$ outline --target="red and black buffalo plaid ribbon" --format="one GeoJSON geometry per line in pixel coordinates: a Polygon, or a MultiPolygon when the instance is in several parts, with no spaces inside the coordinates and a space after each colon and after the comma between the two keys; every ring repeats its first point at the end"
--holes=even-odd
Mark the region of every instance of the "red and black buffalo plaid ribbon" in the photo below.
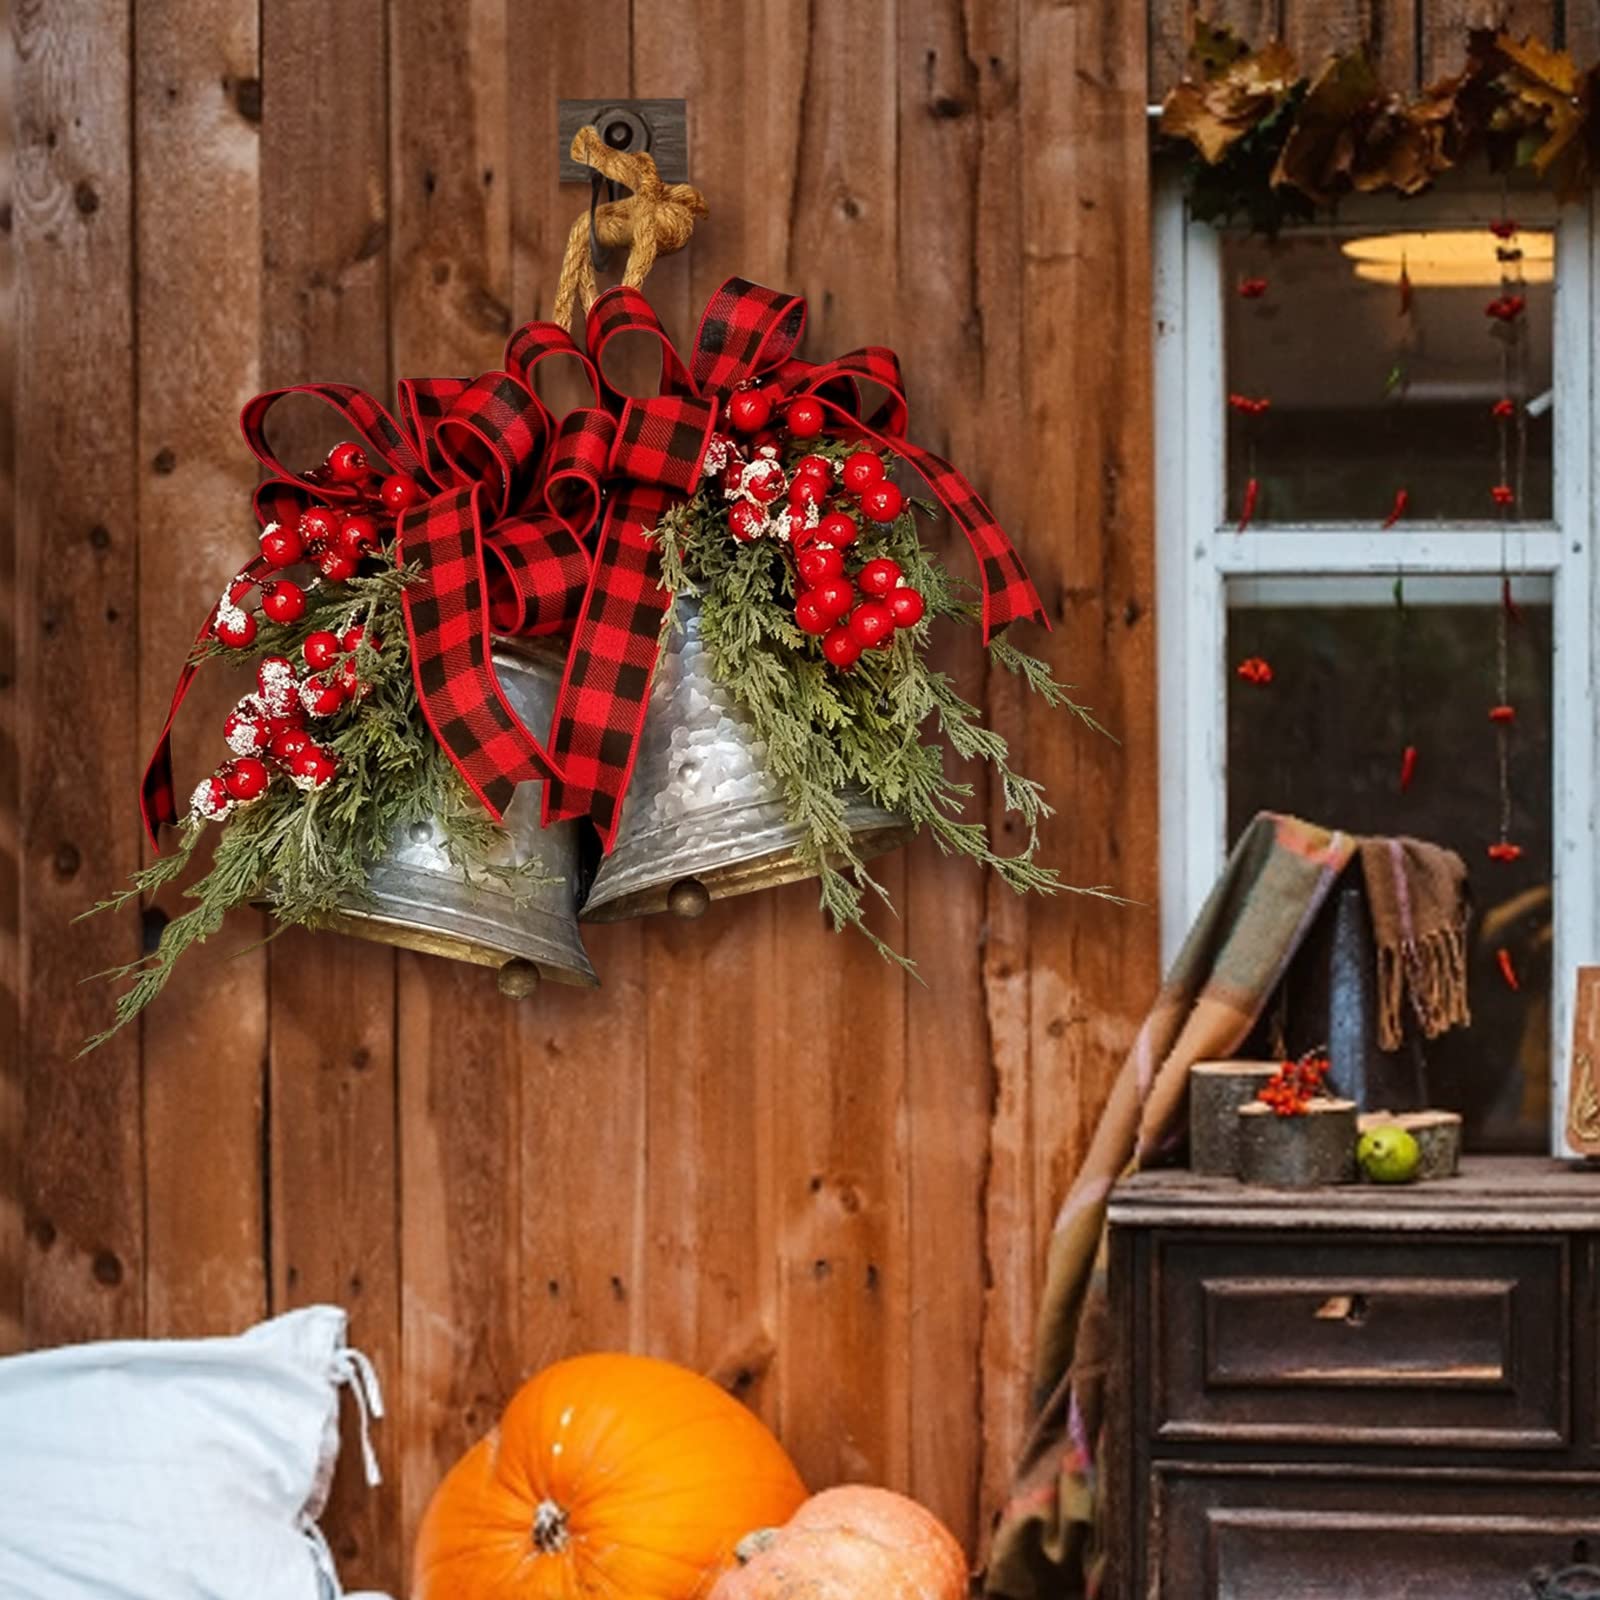
{"type": "MultiPolygon", "coordinates": [[[[587,537],[598,515],[602,482],[619,423],[601,406],[574,410],[558,424],[532,389],[535,367],[554,354],[576,357],[599,395],[593,367],[564,331],[549,323],[524,326],[507,345],[506,370],[476,378],[404,381],[398,387],[399,421],[367,393],[345,385],[305,385],[266,393],[248,402],[240,418],[245,441],[271,474],[255,494],[258,522],[291,521],[311,503],[337,504],[355,492],[338,484],[311,485],[279,462],[266,438],[266,416],[287,395],[306,394],[332,407],[364,442],[375,465],[411,478],[425,495],[401,520],[396,558],[421,570],[403,596],[416,687],[425,719],[471,789],[498,820],[519,782],[551,777],[552,759],[507,702],[492,666],[491,631],[512,635],[564,634],[573,626],[589,588],[591,558],[587,537]]],[[[172,705],[141,789],[141,811],[153,843],[159,823],[176,821],[169,732],[197,668],[193,656],[180,675],[172,705]]],[[[264,580],[271,570],[258,556],[241,575],[252,581],[264,580]]],[[[217,619],[215,608],[198,636],[204,643],[217,619]]]]}
{"type": "Polygon", "coordinates": [[[820,366],[794,357],[807,314],[803,299],[733,278],[724,283],[706,306],[687,370],[641,293],[623,286],[601,296],[589,315],[587,340],[607,405],[620,421],[607,478],[607,507],[587,596],[567,664],[551,747],[559,773],[545,788],[545,821],[590,815],[609,849],[633,767],[668,597],[661,587],[659,553],[651,532],[664,512],[698,487],[705,450],[720,407],[734,390],[753,382],[765,386],[779,405],[800,394],[813,395],[826,407],[829,434],[893,452],[912,465],[966,535],[980,566],[984,639],[1016,619],[1031,619],[1049,626],[1037,594],[1013,546],[971,484],[950,463],[906,440],[907,408],[898,360],[890,350],[867,347],[820,366]],[[642,333],[659,340],[662,354],[661,396],[644,401],[619,395],[603,377],[606,344],[622,333],[642,333]],[[881,387],[886,398],[871,420],[862,419],[861,381],[881,387]]]}

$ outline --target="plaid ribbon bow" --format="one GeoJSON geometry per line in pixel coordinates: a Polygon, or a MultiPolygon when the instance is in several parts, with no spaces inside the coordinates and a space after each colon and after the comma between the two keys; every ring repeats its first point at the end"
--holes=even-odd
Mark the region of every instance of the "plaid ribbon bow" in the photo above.
{"type": "MultiPolygon", "coordinates": [[[[553,354],[579,359],[598,399],[599,379],[587,356],[553,323],[529,323],[511,337],[503,370],[467,379],[408,380],[398,384],[399,421],[371,396],[346,384],[302,385],[261,394],[244,406],[240,425],[247,444],[271,474],[255,492],[259,524],[294,521],[310,503],[339,504],[357,492],[346,485],[311,485],[280,463],[266,439],[265,424],[270,409],[287,395],[306,394],[332,407],[366,444],[373,459],[414,480],[425,499],[402,516],[397,557],[420,568],[420,577],[403,595],[416,688],[426,721],[470,788],[498,820],[520,781],[552,777],[552,759],[508,704],[492,666],[490,633],[533,636],[570,630],[588,591],[592,563],[586,540],[599,512],[601,483],[619,426],[602,406],[577,408],[557,423],[533,391],[534,369],[553,354]]],[[[184,667],[141,789],[141,814],[154,844],[159,823],[176,821],[169,733],[198,666],[193,657],[184,667]]],[[[240,575],[250,583],[265,580],[274,569],[258,555],[240,575]]],[[[196,644],[206,641],[217,618],[214,607],[196,644]]]]}
{"type": "Polygon", "coordinates": [[[597,300],[588,319],[587,341],[607,408],[619,419],[607,480],[607,511],[563,683],[551,747],[558,771],[545,790],[545,822],[590,815],[609,850],[635,760],[668,597],[661,585],[660,550],[651,535],[662,514],[698,488],[707,445],[720,408],[736,389],[759,381],[780,406],[803,393],[824,406],[829,434],[893,452],[915,469],[965,534],[980,566],[984,639],[1018,618],[1048,624],[1042,605],[1015,549],[971,484],[949,462],[905,439],[908,411],[899,364],[893,351],[871,346],[819,365],[794,357],[807,314],[803,299],[732,277],[709,300],[686,368],[642,294],[630,287],[613,288],[597,300]],[[642,401],[621,395],[604,379],[602,357],[609,342],[623,333],[641,333],[660,341],[661,397],[642,401]],[[862,418],[861,380],[879,386],[886,398],[869,421],[862,418]]]}

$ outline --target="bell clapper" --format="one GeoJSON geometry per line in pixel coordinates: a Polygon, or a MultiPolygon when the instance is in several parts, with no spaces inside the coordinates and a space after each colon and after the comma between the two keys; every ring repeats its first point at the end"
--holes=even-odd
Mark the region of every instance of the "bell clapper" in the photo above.
{"type": "Polygon", "coordinates": [[[501,993],[510,998],[518,999],[530,997],[538,991],[542,976],[539,968],[535,963],[521,958],[513,958],[500,966],[497,975],[497,984],[501,993]]]}
{"type": "Polygon", "coordinates": [[[709,891],[698,879],[687,877],[672,884],[667,893],[667,908],[673,914],[685,920],[697,919],[705,913],[711,902],[709,891]]]}

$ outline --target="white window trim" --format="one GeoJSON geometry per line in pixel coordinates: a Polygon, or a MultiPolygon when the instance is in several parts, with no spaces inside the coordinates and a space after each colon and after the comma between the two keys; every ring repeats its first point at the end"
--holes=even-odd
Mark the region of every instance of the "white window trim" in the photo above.
{"type": "MultiPolygon", "coordinates": [[[[1343,573],[1500,573],[1501,547],[1497,523],[1376,531],[1371,525],[1237,532],[1223,523],[1225,427],[1220,243],[1212,225],[1189,220],[1180,182],[1164,176],[1157,185],[1153,218],[1161,913],[1162,961],[1170,964],[1218,874],[1226,856],[1225,727],[1228,680],[1224,586],[1227,577],[1343,573]]],[[[1591,307],[1600,264],[1600,233],[1591,204],[1562,206],[1557,220],[1554,297],[1554,523],[1518,531],[1512,551],[1512,571],[1549,575],[1553,585],[1553,913],[1550,1149],[1570,1155],[1564,1135],[1575,967],[1595,961],[1600,948],[1600,901],[1596,878],[1597,785],[1600,697],[1596,692],[1596,636],[1600,629],[1600,567],[1592,553],[1599,487],[1594,466],[1595,373],[1600,370],[1600,329],[1591,307]]]]}

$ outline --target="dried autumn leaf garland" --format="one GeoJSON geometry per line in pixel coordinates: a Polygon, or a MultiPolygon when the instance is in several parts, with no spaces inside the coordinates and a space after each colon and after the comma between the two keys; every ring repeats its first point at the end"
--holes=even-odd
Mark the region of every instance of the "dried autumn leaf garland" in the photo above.
{"type": "MultiPolygon", "coordinates": [[[[230,908],[263,902],[280,923],[324,924],[364,898],[366,878],[399,827],[432,818],[465,873],[497,875],[498,816],[518,780],[544,777],[547,820],[587,813],[610,844],[644,712],[650,672],[616,673],[606,661],[652,662],[678,601],[694,599],[710,667],[754,721],[834,925],[860,928],[885,956],[910,965],[864,926],[865,895],[888,896],[866,872],[844,824],[841,791],[853,786],[1022,892],[1065,887],[1034,859],[1039,821],[1050,813],[1038,785],[1010,767],[1006,744],[926,659],[936,619],[982,626],[992,658],[1043,698],[1093,723],[1042,665],[1004,638],[1007,622],[1043,614],[1017,555],[965,478],[904,438],[905,407],[893,353],[875,348],[817,367],[792,356],[804,319],[804,302],[731,279],[707,307],[690,368],[678,358],[636,289],[612,289],[591,307],[585,352],[556,324],[528,324],[507,347],[507,372],[403,385],[399,422],[370,397],[336,385],[310,389],[363,431],[311,470],[294,474],[270,453],[263,429],[272,394],[245,408],[245,438],[274,475],[257,494],[261,552],[227,585],[178,684],[174,713],[197,666],[227,651],[256,661],[258,679],[221,730],[232,757],[193,790],[177,849],[98,910],[152,891],[179,876],[215,822],[211,868],[184,892],[197,904],[167,924],[155,951],[111,975],[127,980],[111,1033],[156,998],[185,950],[217,931],[230,908]],[[572,635],[549,753],[510,714],[491,676],[486,550],[515,594],[509,631],[572,635]],[[917,540],[915,503],[892,480],[896,460],[909,461],[951,513],[979,558],[982,591],[944,572],[917,540]],[[1028,831],[1020,854],[996,855],[984,824],[964,816],[974,786],[945,772],[946,753],[987,764],[1028,831]],[[667,351],[659,400],[621,396],[598,375],[605,344],[618,329],[657,335],[667,351]],[[554,420],[532,391],[532,370],[550,353],[578,356],[594,382],[596,403],[554,420]],[[885,387],[890,400],[870,423],[859,416],[858,377],[885,387]]],[[[147,823],[176,821],[164,735],[144,784],[147,823]]]]}

